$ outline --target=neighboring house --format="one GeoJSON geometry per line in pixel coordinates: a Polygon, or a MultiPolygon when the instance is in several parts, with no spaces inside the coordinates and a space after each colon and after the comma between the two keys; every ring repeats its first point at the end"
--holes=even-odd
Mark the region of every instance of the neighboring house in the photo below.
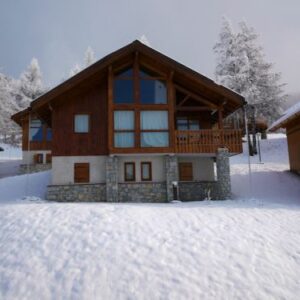
{"type": "Polygon", "coordinates": [[[215,199],[225,199],[231,197],[229,156],[242,152],[241,130],[223,129],[223,119],[246,104],[243,97],[173,60],[138,41],[134,42],[110,54],[32,102],[30,108],[15,115],[11,118],[23,127],[23,144],[24,158],[35,164],[34,155],[43,154],[44,163],[51,148],[52,162],[52,184],[48,187],[47,198],[51,200],[70,201],[107,201],[166,202],[178,197],[178,187],[180,200],[199,200],[208,197],[215,199]],[[52,131],[52,141],[47,141],[49,127],[52,131]],[[28,144],[28,128],[30,128],[31,140],[28,144]],[[39,137],[38,146],[34,140],[38,132],[39,137]],[[37,115],[40,121],[38,125],[37,115]]]}
{"type": "Polygon", "coordinates": [[[289,158],[290,166],[290,170],[299,174],[300,174],[300,102],[299,102],[286,111],[279,119],[270,126],[269,131],[275,131],[281,128],[285,128],[286,130],[289,158]]]}

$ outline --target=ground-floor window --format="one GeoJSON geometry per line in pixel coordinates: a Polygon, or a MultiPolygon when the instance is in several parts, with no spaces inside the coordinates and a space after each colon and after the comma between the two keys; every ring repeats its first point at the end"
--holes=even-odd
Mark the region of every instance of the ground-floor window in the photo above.
{"type": "Polygon", "coordinates": [[[193,181],[193,167],[192,163],[188,162],[181,162],[183,163],[179,163],[179,180],[182,181],[193,181]]]}
{"type": "Polygon", "coordinates": [[[135,181],[135,163],[133,162],[126,162],[124,165],[124,180],[127,181],[135,181]]]}
{"type": "Polygon", "coordinates": [[[74,182],[77,183],[89,183],[90,179],[90,167],[89,163],[75,163],[74,166],[74,182]]]}
{"type": "Polygon", "coordinates": [[[141,180],[144,181],[151,181],[152,179],[152,169],[151,162],[142,162],[141,165],[141,180]]]}

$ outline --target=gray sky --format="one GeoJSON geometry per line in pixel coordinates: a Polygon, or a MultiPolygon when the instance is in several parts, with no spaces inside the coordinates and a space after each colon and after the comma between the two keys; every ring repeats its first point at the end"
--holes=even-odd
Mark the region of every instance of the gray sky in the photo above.
{"type": "Polygon", "coordinates": [[[212,50],[213,45],[217,40],[223,14],[231,19],[235,27],[239,21],[246,20],[260,35],[260,42],[264,49],[268,61],[275,63],[275,70],[282,72],[284,82],[288,84],[286,89],[289,93],[300,92],[300,0],[212,0],[208,1],[194,0],[54,0],[0,0],[0,72],[16,77],[26,68],[33,56],[39,60],[46,84],[52,85],[67,77],[72,66],[77,62],[82,62],[85,50],[89,45],[93,48],[98,59],[145,34],[152,47],[205,75],[214,79],[215,57],[212,50]]]}

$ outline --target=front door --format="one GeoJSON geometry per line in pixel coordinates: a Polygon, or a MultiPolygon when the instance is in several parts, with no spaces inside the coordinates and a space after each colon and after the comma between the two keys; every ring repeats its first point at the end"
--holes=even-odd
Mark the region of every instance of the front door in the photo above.
{"type": "Polygon", "coordinates": [[[186,162],[181,162],[183,163],[179,163],[179,180],[182,181],[193,181],[193,170],[192,163],[186,162]]]}

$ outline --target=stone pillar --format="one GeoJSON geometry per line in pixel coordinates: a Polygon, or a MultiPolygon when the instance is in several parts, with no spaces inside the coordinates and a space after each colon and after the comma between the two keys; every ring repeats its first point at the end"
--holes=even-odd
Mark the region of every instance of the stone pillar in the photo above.
{"type": "Polygon", "coordinates": [[[106,201],[109,202],[118,202],[118,158],[114,156],[115,157],[107,157],[106,164],[106,201]]]}
{"type": "Polygon", "coordinates": [[[177,183],[179,179],[178,172],[178,161],[176,156],[174,154],[173,156],[168,155],[165,159],[165,163],[166,179],[167,199],[167,201],[172,201],[174,197],[173,196],[173,187],[172,182],[177,181],[177,183]]]}
{"type": "Polygon", "coordinates": [[[231,187],[230,172],[229,153],[227,148],[219,148],[217,152],[217,156],[216,160],[217,168],[218,189],[218,198],[221,200],[230,199],[231,197],[231,187]]]}

